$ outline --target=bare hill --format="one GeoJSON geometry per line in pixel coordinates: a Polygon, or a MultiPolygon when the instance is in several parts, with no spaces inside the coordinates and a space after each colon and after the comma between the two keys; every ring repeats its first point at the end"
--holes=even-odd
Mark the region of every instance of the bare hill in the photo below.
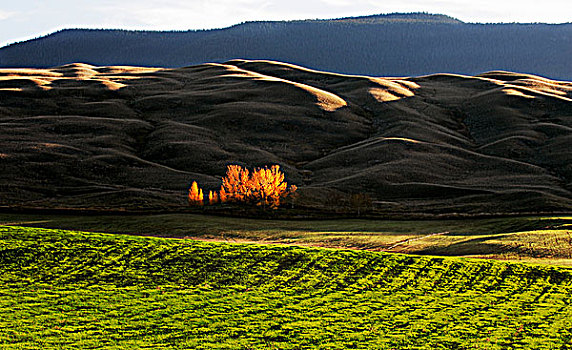
{"type": "Polygon", "coordinates": [[[72,64],[49,69],[0,69],[0,206],[15,207],[68,208],[156,208],[175,209],[186,206],[185,195],[190,182],[196,179],[205,189],[217,187],[228,163],[250,166],[281,164],[289,181],[299,186],[302,204],[318,208],[335,207],[352,193],[367,193],[380,213],[508,213],[572,211],[572,83],[501,71],[475,76],[444,74],[405,78],[383,78],[326,73],[278,62],[235,60],[220,64],[214,63],[174,69],[127,67],[97,67],[84,64],[72,64]]]}

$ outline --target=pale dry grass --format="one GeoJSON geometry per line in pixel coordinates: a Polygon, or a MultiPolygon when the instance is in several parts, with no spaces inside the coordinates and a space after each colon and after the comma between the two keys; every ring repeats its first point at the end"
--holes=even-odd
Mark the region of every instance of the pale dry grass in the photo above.
{"type": "Polygon", "coordinates": [[[224,78],[242,78],[251,79],[256,81],[273,82],[285,84],[301,89],[307,92],[315,98],[317,104],[322,110],[332,112],[340,108],[347,106],[347,102],[340,97],[330,92],[308,85],[258,73],[257,72],[247,71],[231,65],[217,64],[210,64],[210,65],[222,67],[233,73],[221,75],[224,78]]]}

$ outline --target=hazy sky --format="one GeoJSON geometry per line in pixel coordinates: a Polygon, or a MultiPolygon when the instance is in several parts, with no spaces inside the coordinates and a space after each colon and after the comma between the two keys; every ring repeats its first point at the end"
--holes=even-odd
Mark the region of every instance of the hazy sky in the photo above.
{"type": "Polygon", "coordinates": [[[162,1],[138,0],[0,0],[0,46],[38,36],[63,28],[115,28],[161,30],[174,30],[220,28],[246,21],[257,20],[284,20],[318,18],[331,18],[397,12],[417,12],[421,11],[446,14],[468,22],[540,22],[555,23],[572,22],[572,0],[520,0],[516,1],[492,0],[471,1],[465,0],[267,0],[167,0],[162,1]]]}

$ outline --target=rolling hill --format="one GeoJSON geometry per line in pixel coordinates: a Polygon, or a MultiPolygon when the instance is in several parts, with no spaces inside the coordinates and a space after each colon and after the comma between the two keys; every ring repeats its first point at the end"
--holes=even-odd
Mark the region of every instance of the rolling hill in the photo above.
{"type": "Polygon", "coordinates": [[[447,16],[413,13],[381,15],[325,20],[247,22],[224,29],[174,32],[68,29],[35,39],[10,45],[0,49],[0,67],[33,67],[44,68],[79,62],[95,65],[121,65],[177,67],[213,62],[221,63],[236,58],[276,60],[339,73],[385,76],[405,76],[447,72],[472,75],[492,70],[504,70],[536,74],[558,79],[572,80],[572,71],[569,60],[572,55],[572,24],[487,24],[465,23],[447,16]]]}
{"type": "Polygon", "coordinates": [[[83,348],[123,349],[131,348],[192,349],[433,349],[437,348],[536,349],[568,349],[572,337],[570,304],[572,271],[566,268],[470,259],[414,256],[358,251],[245,244],[231,244],[31,228],[0,226],[0,328],[0,345],[5,349],[40,348],[44,349],[83,348]]]}
{"type": "Polygon", "coordinates": [[[175,211],[186,206],[186,190],[193,179],[206,189],[216,189],[228,163],[250,166],[281,164],[289,182],[299,186],[299,204],[308,208],[337,210],[347,204],[349,194],[363,193],[373,198],[373,213],[485,214],[570,212],[572,208],[572,83],[498,70],[477,76],[442,74],[404,78],[384,78],[326,73],[275,61],[232,60],[223,64],[212,63],[173,69],[117,66],[97,67],[81,63],[46,69],[0,69],[0,205],[11,208],[79,208],[132,210],[150,208],[175,211]]]}

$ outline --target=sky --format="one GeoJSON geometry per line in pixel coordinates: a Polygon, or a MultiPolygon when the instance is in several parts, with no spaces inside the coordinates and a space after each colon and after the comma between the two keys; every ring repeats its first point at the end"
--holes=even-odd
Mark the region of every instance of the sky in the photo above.
{"type": "Polygon", "coordinates": [[[180,30],[222,28],[246,21],[267,20],[323,19],[397,12],[424,12],[445,14],[467,22],[495,23],[504,22],[534,22],[557,23],[572,22],[572,0],[473,0],[269,0],[165,0],[161,1],[143,0],[0,0],[0,47],[11,43],[45,35],[57,30],[67,28],[112,28],[154,30],[180,30]]]}

